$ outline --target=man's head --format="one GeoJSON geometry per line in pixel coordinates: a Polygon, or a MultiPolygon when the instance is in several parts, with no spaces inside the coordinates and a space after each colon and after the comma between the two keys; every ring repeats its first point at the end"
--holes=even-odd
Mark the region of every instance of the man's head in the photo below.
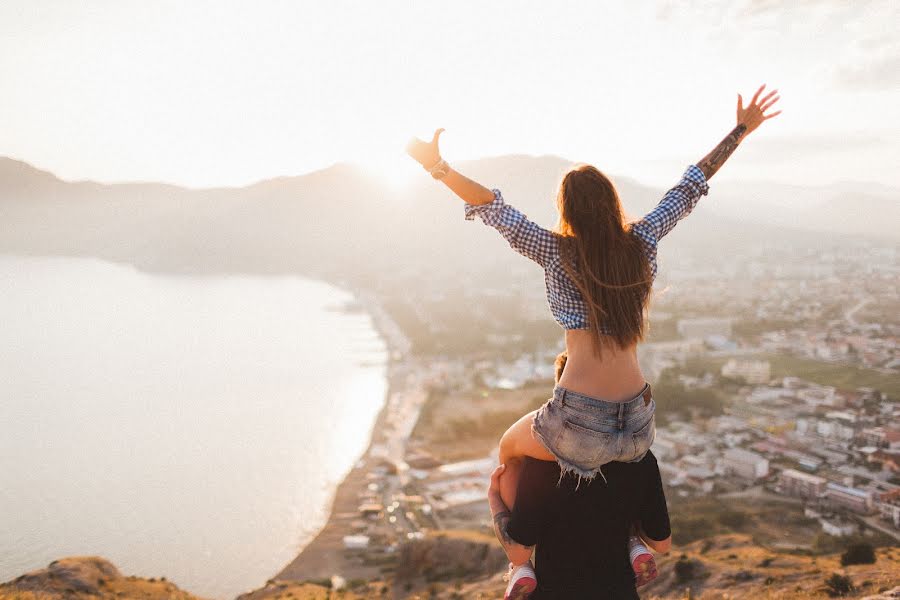
{"type": "Polygon", "coordinates": [[[567,361],[567,351],[563,351],[556,357],[555,364],[555,379],[557,383],[558,383],[562,375],[565,365],[567,361]]]}

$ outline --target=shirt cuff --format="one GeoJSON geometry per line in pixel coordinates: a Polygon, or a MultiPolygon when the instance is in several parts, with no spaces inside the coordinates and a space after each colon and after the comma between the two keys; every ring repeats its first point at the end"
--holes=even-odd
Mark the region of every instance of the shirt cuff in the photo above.
{"type": "Polygon", "coordinates": [[[695,165],[690,165],[685,172],[683,176],[683,181],[694,193],[697,197],[708,194],[709,186],[703,171],[695,165]]]}
{"type": "Polygon", "coordinates": [[[480,205],[475,205],[466,203],[464,206],[466,220],[473,220],[476,215],[483,215],[494,213],[500,210],[504,205],[504,201],[501,193],[499,189],[492,189],[495,198],[489,203],[480,205]]]}

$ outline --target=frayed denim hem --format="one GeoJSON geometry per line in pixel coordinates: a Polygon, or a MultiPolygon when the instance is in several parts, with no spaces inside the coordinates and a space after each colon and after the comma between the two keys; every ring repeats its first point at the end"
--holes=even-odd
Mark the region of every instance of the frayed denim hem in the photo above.
{"type": "Polygon", "coordinates": [[[598,474],[604,481],[604,483],[608,483],[605,476],[602,472],[601,466],[594,470],[586,470],[564,460],[554,454],[561,469],[561,474],[557,486],[561,484],[562,479],[568,474],[572,474],[577,475],[576,492],[578,489],[583,479],[590,484],[598,474]]]}
{"type": "Polygon", "coordinates": [[[584,469],[559,457],[557,453],[552,449],[543,436],[535,427],[533,422],[532,427],[532,433],[541,443],[550,454],[553,455],[561,470],[560,478],[557,483],[557,488],[561,483],[563,478],[568,474],[575,474],[578,479],[576,483],[576,492],[582,480],[586,480],[590,484],[598,473],[604,481],[604,483],[608,483],[601,467],[594,470],[584,469]]]}

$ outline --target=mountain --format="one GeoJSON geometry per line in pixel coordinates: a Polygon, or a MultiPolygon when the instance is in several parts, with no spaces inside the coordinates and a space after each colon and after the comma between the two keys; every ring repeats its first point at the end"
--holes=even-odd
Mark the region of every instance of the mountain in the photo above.
{"type": "MultiPolygon", "coordinates": [[[[461,201],[427,177],[398,192],[355,166],[341,164],[300,176],[274,178],[241,188],[190,189],[159,183],[102,184],[88,181],[68,182],[19,161],[0,157],[0,252],[93,256],[131,264],[149,271],[282,273],[297,272],[333,279],[364,279],[405,267],[439,272],[441,277],[505,266],[521,260],[512,253],[495,251],[505,243],[488,228],[464,221],[461,201]]],[[[896,195],[871,186],[865,194],[854,195],[846,183],[812,190],[780,185],[714,186],[691,216],[668,236],[662,254],[673,255],[690,248],[722,256],[746,246],[789,237],[798,243],[821,244],[821,233],[883,235],[897,240],[900,209],[896,195]]],[[[457,163],[460,170],[491,187],[502,188],[506,200],[548,228],[555,223],[555,193],[560,177],[572,163],[559,157],[511,155],[457,163]]],[[[651,208],[665,192],[624,178],[615,179],[627,213],[637,217],[651,208]]]]}
{"type": "Polygon", "coordinates": [[[897,224],[900,220],[900,191],[873,184],[851,184],[843,183],[826,186],[805,187],[759,183],[741,184],[727,182],[717,187],[715,194],[716,200],[710,210],[715,214],[745,222],[795,228],[815,232],[837,234],[864,235],[897,239],[900,234],[897,224]]]}

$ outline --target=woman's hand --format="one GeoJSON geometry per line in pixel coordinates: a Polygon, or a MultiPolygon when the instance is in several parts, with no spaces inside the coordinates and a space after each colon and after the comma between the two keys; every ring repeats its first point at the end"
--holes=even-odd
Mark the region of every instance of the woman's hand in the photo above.
{"type": "Polygon", "coordinates": [[[772,107],[780,98],[776,95],[778,90],[773,90],[761,99],[759,97],[765,87],[764,83],[755,93],[749,105],[744,109],[742,96],[738,94],[737,117],[737,125],[716,147],[697,164],[708,181],[731,155],[743,139],[751,132],[760,126],[764,121],[780,114],[780,110],[766,116],[765,111],[772,107]]]}
{"type": "Polygon", "coordinates": [[[430,169],[441,160],[438,144],[439,135],[445,130],[441,128],[436,130],[431,141],[425,142],[417,138],[412,138],[407,145],[406,150],[409,155],[426,169],[430,169]]]}
{"type": "Polygon", "coordinates": [[[764,83],[756,92],[753,97],[750,104],[744,109],[743,104],[742,96],[738,94],[737,117],[737,125],[743,125],[746,129],[744,135],[748,134],[754,130],[766,120],[776,116],[782,112],[780,110],[765,116],[765,111],[772,107],[781,97],[777,95],[777,89],[770,92],[760,100],[759,97],[765,87],[764,83]]]}

